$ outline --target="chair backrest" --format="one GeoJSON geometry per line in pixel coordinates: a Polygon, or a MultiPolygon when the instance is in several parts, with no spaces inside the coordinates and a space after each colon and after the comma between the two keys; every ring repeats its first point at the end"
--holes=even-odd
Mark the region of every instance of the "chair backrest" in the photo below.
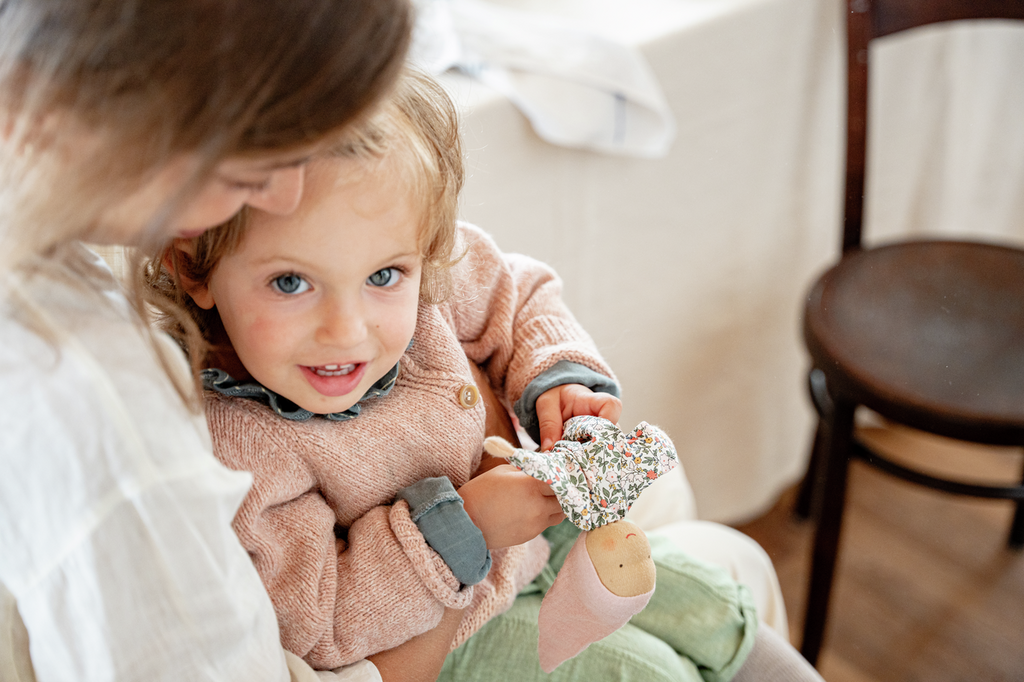
{"type": "Polygon", "coordinates": [[[860,247],[863,215],[867,134],[869,43],[874,39],[924,25],[942,22],[976,19],[1024,19],[1024,0],[848,0],[847,25],[847,127],[845,203],[842,248],[843,252],[860,247]]]}

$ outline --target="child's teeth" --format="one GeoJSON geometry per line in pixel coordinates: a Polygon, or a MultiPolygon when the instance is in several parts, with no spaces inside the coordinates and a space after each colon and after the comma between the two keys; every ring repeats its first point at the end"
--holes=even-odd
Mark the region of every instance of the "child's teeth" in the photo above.
{"type": "Polygon", "coordinates": [[[340,365],[332,364],[313,368],[316,373],[321,376],[341,376],[349,373],[355,369],[355,364],[340,365]]]}

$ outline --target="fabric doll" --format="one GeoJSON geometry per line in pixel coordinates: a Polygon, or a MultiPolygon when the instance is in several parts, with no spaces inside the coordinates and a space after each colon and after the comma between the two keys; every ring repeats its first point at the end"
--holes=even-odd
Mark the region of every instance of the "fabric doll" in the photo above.
{"type": "Polygon", "coordinates": [[[643,421],[628,435],[610,421],[594,416],[574,417],[565,423],[562,439],[548,452],[536,452],[516,448],[500,437],[486,438],[484,445],[488,454],[504,458],[528,474],[550,485],[569,520],[582,530],[551,588],[546,594],[540,609],[538,652],[542,669],[549,673],[593,643],[611,634],[647,605],[655,588],[655,568],[646,536],[640,528],[624,518],[630,507],[649,484],[676,466],[677,458],[672,442],[661,430],[643,421]]]}

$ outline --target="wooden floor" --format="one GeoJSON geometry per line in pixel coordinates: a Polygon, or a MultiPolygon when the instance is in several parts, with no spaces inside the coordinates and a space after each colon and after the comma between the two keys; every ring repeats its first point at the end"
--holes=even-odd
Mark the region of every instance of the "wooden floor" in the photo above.
{"type": "MultiPolygon", "coordinates": [[[[824,648],[818,666],[827,682],[1024,682],[1024,553],[1006,550],[1005,543],[1012,515],[1012,503],[954,497],[901,482],[857,461],[852,468],[837,572],[824,648]]],[[[813,527],[811,523],[796,520],[792,513],[796,488],[787,491],[766,516],[738,527],[763,545],[775,563],[788,609],[792,641],[799,647],[813,527]]],[[[985,449],[897,430],[879,429],[867,433],[906,461],[939,463],[933,470],[1005,484],[1021,480],[1021,454],[1017,451],[985,449]]]]}

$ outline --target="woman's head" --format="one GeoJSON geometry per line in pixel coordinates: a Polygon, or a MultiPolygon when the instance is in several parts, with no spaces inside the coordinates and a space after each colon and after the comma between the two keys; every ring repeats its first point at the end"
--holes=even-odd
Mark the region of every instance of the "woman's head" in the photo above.
{"type": "Polygon", "coordinates": [[[295,212],[285,216],[255,210],[243,212],[238,218],[195,239],[177,242],[166,263],[179,274],[179,285],[166,273],[150,272],[151,285],[185,304],[213,344],[228,348],[228,352],[215,353],[213,362],[238,377],[251,376],[304,408],[319,413],[341,411],[349,407],[399,360],[413,336],[420,300],[432,302],[449,289],[449,269],[453,261],[458,192],[463,178],[456,114],[442,89],[426,77],[409,73],[374,116],[356,126],[340,145],[309,163],[306,192],[295,212]]]}
{"type": "Polygon", "coordinates": [[[5,246],[30,255],[72,237],[155,243],[175,229],[202,230],[267,190],[283,206],[301,178],[300,162],[368,107],[389,84],[401,65],[409,34],[409,9],[405,0],[7,0],[0,5],[0,216],[5,246]],[[191,224],[179,222],[192,209],[191,224]]]}

